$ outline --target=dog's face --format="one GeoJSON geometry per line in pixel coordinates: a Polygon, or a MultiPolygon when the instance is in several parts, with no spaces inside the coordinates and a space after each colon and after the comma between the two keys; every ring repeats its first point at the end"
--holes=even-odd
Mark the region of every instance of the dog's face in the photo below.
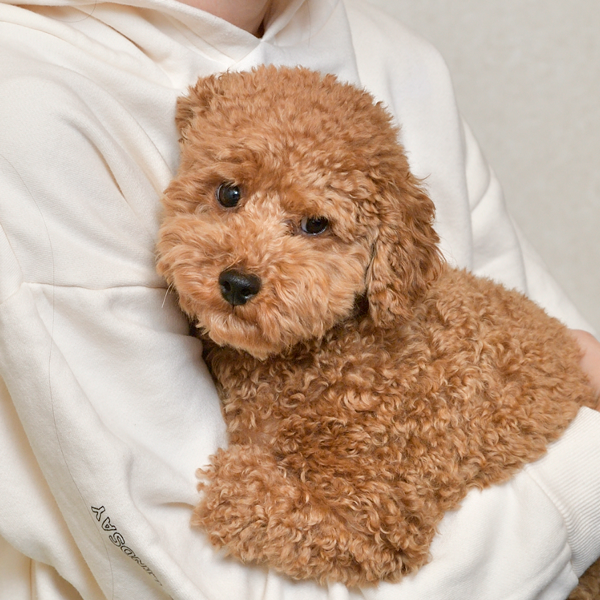
{"type": "Polygon", "coordinates": [[[234,346],[260,358],[280,352],[302,340],[321,336],[329,329],[352,315],[358,298],[367,298],[370,316],[377,324],[409,315],[410,306],[432,279],[439,264],[435,234],[432,229],[433,207],[409,173],[407,163],[387,113],[364,92],[304,69],[277,69],[270,67],[247,73],[229,73],[200,80],[189,96],[179,101],[177,122],[181,133],[181,166],[164,195],[165,217],[158,239],[158,270],[178,292],[182,308],[217,344],[234,346]]]}

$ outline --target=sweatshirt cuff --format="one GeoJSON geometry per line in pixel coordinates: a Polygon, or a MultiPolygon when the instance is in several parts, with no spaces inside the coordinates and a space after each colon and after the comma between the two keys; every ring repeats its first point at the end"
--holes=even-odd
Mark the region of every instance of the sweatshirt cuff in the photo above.
{"type": "Polygon", "coordinates": [[[587,408],[582,408],[574,420],[559,440],[551,445],[548,452],[542,459],[525,467],[527,473],[546,494],[554,504],[563,517],[572,554],[571,562],[574,571],[579,577],[600,555],[600,412],[587,408]]]}

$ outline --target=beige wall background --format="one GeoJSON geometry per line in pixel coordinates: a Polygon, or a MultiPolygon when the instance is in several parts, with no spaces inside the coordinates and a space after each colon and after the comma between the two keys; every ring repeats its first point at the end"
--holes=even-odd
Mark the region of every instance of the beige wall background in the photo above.
{"type": "Polygon", "coordinates": [[[460,109],[472,128],[487,158],[501,181],[511,213],[552,273],[596,331],[600,333],[600,2],[596,0],[427,0],[369,0],[401,20],[435,45],[445,58],[453,78],[460,109]]]}

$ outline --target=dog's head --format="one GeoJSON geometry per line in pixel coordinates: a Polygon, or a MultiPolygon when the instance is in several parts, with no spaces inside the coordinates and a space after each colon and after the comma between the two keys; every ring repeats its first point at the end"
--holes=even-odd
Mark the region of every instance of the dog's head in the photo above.
{"type": "Polygon", "coordinates": [[[182,309],[219,345],[230,345],[262,358],[282,351],[302,340],[318,337],[353,314],[359,298],[368,300],[367,317],[379,326],[410,317],[411,308],[437,274],[441,261],[433,228],[434,206],[412,175],[388,113],[365,92],[309,70],[262,67],[251,72],[223,74],[202,79],[178,105],[177,122],[181,136],[181,162],[179,172],[164,193],[165,216],[158,238],[158,270],[178,292],[182,309]]]}

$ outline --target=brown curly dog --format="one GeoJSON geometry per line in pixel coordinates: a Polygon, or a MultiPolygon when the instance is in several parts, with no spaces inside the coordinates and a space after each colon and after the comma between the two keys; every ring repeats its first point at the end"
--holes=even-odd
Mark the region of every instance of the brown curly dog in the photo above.
{"type": "Polygon", "coordinates": [[[193,519],[217,545],[243,561],[267,565],[291,576],[352,585],[397,580],[426,563],[430,544],[444,512],[457,507],[470,489],[505,481],[526,463],[538,459],[573,419],[581,405],[596,405],[594,394],[579,366],[579,350],[565,328],[520,294],[446,265],[437,248],[433,204],[411,172],[389,114],[365,92],[308,70],[265,67],[251,72],[223,74],[202,79],[178,105],[177,124],[181,134],[181,167],[164,196],[165,215],[158,244],[158,270],[179,294],[180,304],[206,340],[206,358],[219,389],[229,433],[229,448],[219,451],[203,474],[202,497],[193,519]]]}

